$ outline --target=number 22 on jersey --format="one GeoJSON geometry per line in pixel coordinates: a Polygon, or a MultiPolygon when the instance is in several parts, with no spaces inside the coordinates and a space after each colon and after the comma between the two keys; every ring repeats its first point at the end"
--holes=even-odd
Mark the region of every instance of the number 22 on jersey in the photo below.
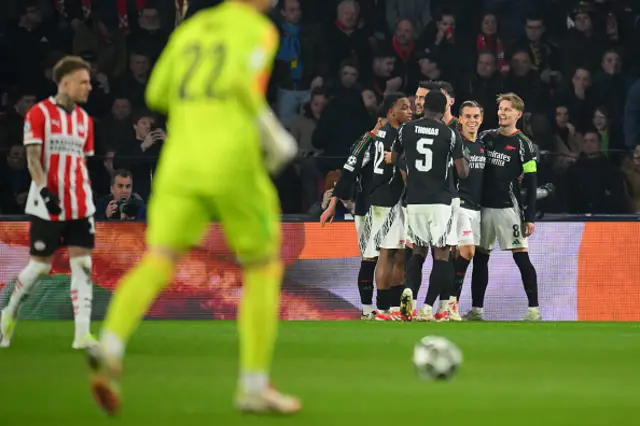
{"type": "Polygon", "coordinates": [[[179,96],[181,100],[186,101],[211,100],[224,98],[224,94],[219,92],[217,85],[218,81],[223,69],[226,57],[226,48],[224,44],[220,43],[216,43],[208,46],[198,43],[194,43],[187,46],[183,52],[185,60],[189,61],[188,67],[181,81],[179,89],[179,96]],[[195,77],[203,71],[206,75],[204,85],[199,87],[193,87],[192,80],[201,80],[195,77]]]}
{"type": "Polygon", "coordinates": [[[432,169],[433,163],[433,153],[430,147],[434,143],[434,139],[430,138],[421,138],[417,141],[416,148],[417,153],[422,155],[422,158],[418,158],[415,162],[415,167],[417,171],[424,172],[428,172],[432,169]]]}

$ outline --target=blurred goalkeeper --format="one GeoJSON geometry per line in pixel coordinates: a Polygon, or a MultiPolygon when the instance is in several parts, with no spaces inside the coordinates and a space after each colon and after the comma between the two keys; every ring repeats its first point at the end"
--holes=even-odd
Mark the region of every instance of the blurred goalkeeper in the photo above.
{"type": "Polygon", "coordinates": [[[257,413],[293,413],[300,409],[299,401],[276,391],[270,386],[269,373],[275,341],[279,310],[279,295],[283,269],[280,259],[280,241],[279,201],[269,175],[277,172],[296,156],[296,143],[277,121],[267,105],[264,96],[278,42],[277,30],[264,14],[275,4],[274,0],[228,0],[219,5],[199,12],[175,30],[154,69],[146,91],[146,102],[152,110],[168,115],[168,134],[153,184],[153,195],[148,210],[147,250],[138,264],[123,277],[108,309],[99,344],[87,352],[92,371],[91,384],[94,397],[105,413],[114,414],[120,409],[120,378],[125,348],[134,330],[160,292],[170,284],[180,257],[200,242],[212,220],[220,221],[228,244],[236,253],[244,272],[244,290],[238,313],[240,373],[236,404],[239,410],[257,413]]]}

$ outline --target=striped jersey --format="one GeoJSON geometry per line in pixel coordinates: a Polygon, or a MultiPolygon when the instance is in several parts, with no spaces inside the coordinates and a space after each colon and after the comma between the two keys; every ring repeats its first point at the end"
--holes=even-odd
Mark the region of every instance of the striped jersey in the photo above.
{"type": "Polygon", "coordinates": [[[32,107],[25,116],[24,131],[24,146],[38,144],[42,146],[41,164],[45,175],[47,188],[59,198],[62,211],[59,216],[51,215],[47,210],[36,183],[32,181],[27,200],[25,212],[45,220],[56,221],[64,221],[82,219],[92,216],[95,212],[95,208],[86,161],[86,157],[94,155],[94,139],[93,120],[83,109],[76,105],[70,113],[56,103],[55,98],[51,97],[32,107]]]}

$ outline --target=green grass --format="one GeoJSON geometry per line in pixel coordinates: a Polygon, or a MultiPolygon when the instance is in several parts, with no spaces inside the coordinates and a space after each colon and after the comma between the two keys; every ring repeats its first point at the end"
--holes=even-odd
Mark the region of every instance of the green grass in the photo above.
{"type": "Polygon", "coordinates": [[[88,392],[83,354],[70,350],[72,323],[26,321],[19,324],[12,348],[0,350],[0,426],[134,425],[138,426],[241,425],[373,425],[384,424],[418,425],[435,423],[474,424],[493,426],[551,425],[597,425],[634,424],[640,422],[640,325],[619,323],[515,323],[409,324],[348,322],[282,323],[273,377],[282,390],[302,396],[305,411],[293,418],[260,418],[236,414],[231,405],[237,374],[237,340],[235,324],[226,322],[147,322],[142,325],[129,348],[125,368],[123,412],[118,419],[105,418],[95,407],[88,392]],[[461,346],[465,359],[458,376],[449,382],[431,383],[417,380],[410,360],[413,346],[420,337],[431,334],[442,335],[461,346]]]}

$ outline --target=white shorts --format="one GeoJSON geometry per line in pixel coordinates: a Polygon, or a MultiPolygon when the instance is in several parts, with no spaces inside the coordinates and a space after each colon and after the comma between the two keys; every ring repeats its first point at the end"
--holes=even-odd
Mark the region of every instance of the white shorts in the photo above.
{"type": "Polygon", "coordinates": [[[510,250],[515,249],[528,248],[528,243],[527,239],[522,232],[522,221],[518,208],[511,207],[502,209],[488,208],[482,208],[481,213],[481,234],[479,247],[486,250],[491,250],[497,238],[501,250],[510,250]]]}
{"type": "Polygon", "coordinates": [[[454,247],[458,245],[458,233],[457,226],[458,216],[460,209],[460,198],[453,198],[451,206],[452,210],[453,220],[450,231],[447,237],[446,243],[450,246],[454,246],[454,247]]]}
{"type": "Polygon", "coordinates": [[[443,204],[430,204],[428,205],[409,205],[407,208],[409,233],[411,240],[415,245],[423,247],[433,246],[442,248],[448,245],[447,239],[450,233],[453,223],[452,206],[443,204]]]}
{"type": "Polygon", "coordinates": [[[377,249],[404,249],[406,237],[405,234],[406,208],[402,207],[400,203],[395,206],[390,208],[384,221],[377,233],[375,238],[375,242],[377,249]]]}
{"type": "Polygon", "coordinates": [[[458,246],[463,246],[472,245],[476,246],[480,244],[481,230],[481,211],[460,208],[457,215],[457,224],[458,246]]]}
{"type": "Polygon", "coordinates": [[[365,217],[360,222],[358,234],[360,253],[363,258],[373,258],[378,257],[379,251],[376,239],[379,232],[383,226],[392,209],[389,207],[371,206],[365,217]]]}

